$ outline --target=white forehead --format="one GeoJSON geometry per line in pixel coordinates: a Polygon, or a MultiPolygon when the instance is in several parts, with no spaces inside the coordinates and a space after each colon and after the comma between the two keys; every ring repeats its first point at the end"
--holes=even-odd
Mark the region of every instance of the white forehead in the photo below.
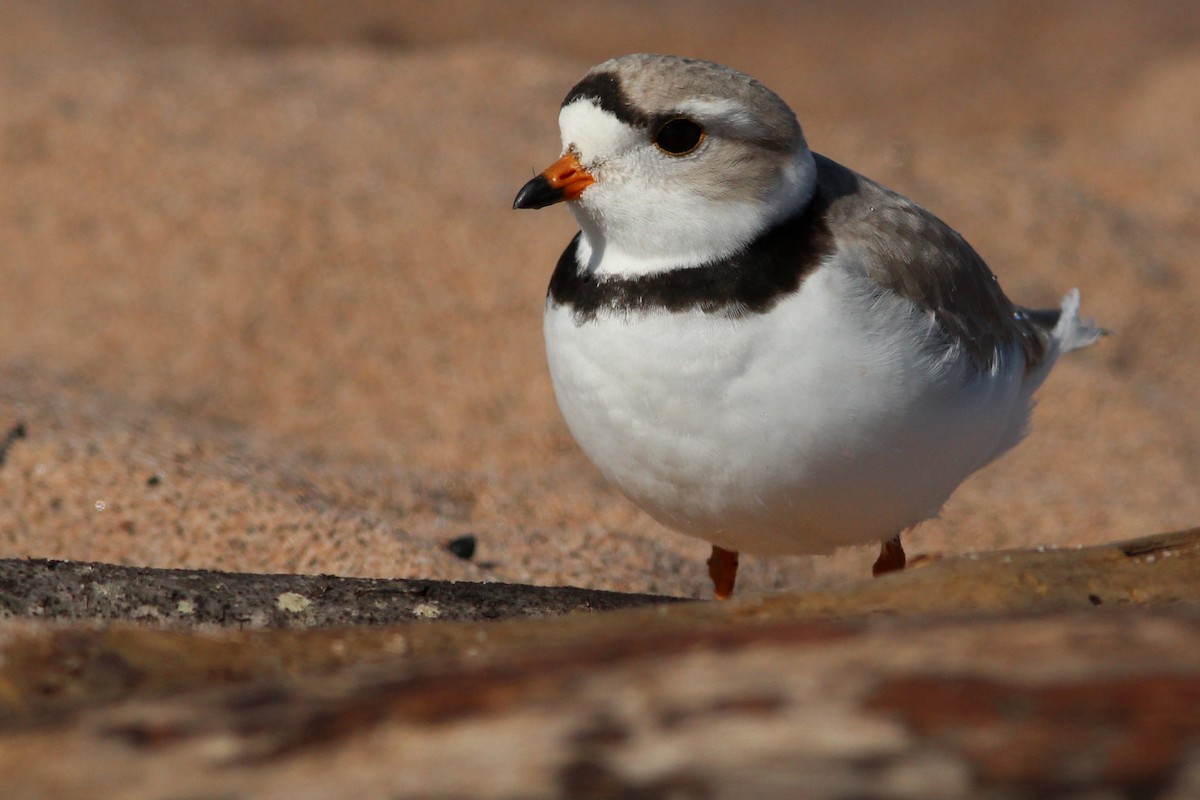
{"type": "Polygon", "coordinates": [[[574,147],[584,161],[591,157],[621,152],[637,142],[641,135],[636,129],[620,121],[612,114],[598,107],[589,98],[580,98],[561,109],[559,117],[560,131],[564,150],[574,147]]]}
{"type": "Polygon", "coordinates": [[[680,114],[699,121],[704,124],[718,124],[730,132],[747,137],[758,137],[766,131],[762,120],[749,108],[738,100],[730,98],[692,98],[681,102],[675,106],[680,114]]]}

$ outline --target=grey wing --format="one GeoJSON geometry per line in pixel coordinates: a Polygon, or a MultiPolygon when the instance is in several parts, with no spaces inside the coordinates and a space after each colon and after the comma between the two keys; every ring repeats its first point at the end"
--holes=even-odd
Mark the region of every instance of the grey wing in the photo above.
{"type": "Polygon", "coordinates": [[[961,346],[980,372],[992,369],[1002,350],[1016,343],[1023,351],[1027,372],[1037,366],[1045,356],[1059,311],[1031,311],[1017,307],[1009,299],[984,261],[961,236],[935,216],[904,197],[825,158],[817,156],[820,191],[830,203],[829,219],[835,238],[863,243],[872,254],[869,277],[882,288],[903,296],[935,317],[947,338],[961,346]]]}

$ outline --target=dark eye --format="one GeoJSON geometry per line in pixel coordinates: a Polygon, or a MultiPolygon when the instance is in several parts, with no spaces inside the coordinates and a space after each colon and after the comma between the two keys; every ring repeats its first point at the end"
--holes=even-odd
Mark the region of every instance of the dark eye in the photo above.
{"type": "Polygon", "coordinates": [[[657,147],[669,155],[680,156],[691,152],[704,140],[705,132],[701,126],[685,118],[676,118],[665,123],[659,130],[653,140],[657,147]]]}

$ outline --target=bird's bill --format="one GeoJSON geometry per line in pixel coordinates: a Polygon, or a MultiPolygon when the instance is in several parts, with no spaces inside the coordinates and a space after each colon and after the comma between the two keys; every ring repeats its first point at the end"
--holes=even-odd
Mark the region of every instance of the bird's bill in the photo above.
{"type": "Polygon", "coordinates": [[[577,200],[588,186],[595,182],[594,178],[587,170],[583,168],[574,152],[567,152],[557,161],[524,185],[518,193],[513,204],[513,209],[539,209],[560,202],[577,200]]]}

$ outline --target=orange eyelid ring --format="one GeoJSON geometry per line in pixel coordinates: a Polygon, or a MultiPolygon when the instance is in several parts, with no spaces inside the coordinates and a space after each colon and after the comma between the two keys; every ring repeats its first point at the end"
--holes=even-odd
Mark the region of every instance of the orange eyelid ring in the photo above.
{"type": "Polygon", "coordinates": [[[594,178],[580,163],[576,154],[572,151],[567,151],[561,158],[523,186],[516,196],[513,205],[514,209],[538,209],[563,201],[572,201],[578,199],[585,189],[595,182],[594,178]]]}

